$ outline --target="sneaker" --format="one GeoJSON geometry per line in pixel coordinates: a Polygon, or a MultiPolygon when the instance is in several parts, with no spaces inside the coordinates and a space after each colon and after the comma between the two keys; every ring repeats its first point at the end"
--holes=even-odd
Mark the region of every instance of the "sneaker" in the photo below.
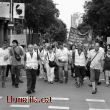
{"type": "Polygon", "coordinates": [[[53,84],[52,80],[50,83],[51,84],[53,84]]]}
{"type": "Polygon", "coordinates": [[[32,94],[33,93],[37,92],[35,90],[31,90],[32,94]]]}
{"type": "Polygon", "coordinates": [[[16,83],[15,88],[19,88],[18,83],[17,85],[16,83]]]}
{"type": "Polygon", "coordinates": [[[97,92],[97,88],[94,90],[92,90],[92,94],[96,94],[97,92]]]}
{"type": "Polygon", "coordinates": [[[29,94],[33,93],[29,90],[25,92],[28,94],[29,94]]]}
{"type": "Polygon", "coordinates": [[[101,85],[101,82],[98,82],[97,85],[101,85]]]}

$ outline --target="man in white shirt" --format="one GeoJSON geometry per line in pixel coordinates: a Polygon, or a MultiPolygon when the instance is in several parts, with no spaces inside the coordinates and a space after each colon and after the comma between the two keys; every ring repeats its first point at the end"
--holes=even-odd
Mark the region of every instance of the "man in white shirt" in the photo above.
{"type": "Polygon", "coordinates": [[[62,43],[61,42],[59,50],[57,52],[56,57],[58,62],[59,70],[59,79],[60,83],[63,83],[63,76],[65,79],[65,83],[69,82],[68,81],[68,61],[69,53],[68,49],[66,49],[64,48],[62,43]],[[63,73],[63,69],[64,71],[64,76],[63,73]]]}
{"type": "Polygon", "coordinates": [[[83,49],[83,46],[80,44],[79,44],[77,49],[75,49],[74,55],[72,56],[74,56],[73,60],[75,67],[75,75],[77,82],[76,81],[76,86],[79,87],[83,84],[83,79],[85,75],[85,69],[86,61],[86,57],[85,53],[83,49]]]}
{"type": "Polygon", "coordinates": [[[3,48],[1,48],[0,53],[0,67],[2,78],[2,87],[4,88],[5,87],[6,75],[6,69],[8,64],[9,52],[7,48],[7,44],[4,43],[3,46],[3,48]]]}
{"type": "Polygon", "coordinates": [[[99,80],[100,74],[101,69],[102,71],[103,60],[104,56],[103,58],[104,54],[105,53],[102,53],[99,49],[100,45],[99,47],[99,43],[95,43],[95,46],[93,50],[91,50],[88,56],[87,62],[90,61],[91,61],[90,68],[90,79],[92,83],[92,89],[93,87],[92,94],[96,94],[97,92],[97,87],[96,86],[99,80]]]}

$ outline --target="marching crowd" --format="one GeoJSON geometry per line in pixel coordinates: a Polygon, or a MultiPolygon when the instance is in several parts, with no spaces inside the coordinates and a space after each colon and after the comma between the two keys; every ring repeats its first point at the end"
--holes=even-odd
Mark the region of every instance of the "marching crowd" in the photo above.
{"type": "Polygon", "coordinates": [[[80,43],[69,46],[65,43],[57,42],[59,43],[54,43],[52,44],[39,46],[35,44],[34,45],[30,44],[26,47],[20,46],[18,41],[17,40],[13,40],[12,42],[12,46],[8,46],[7,41],[5,41],[1,49],[0,47],[0,72],[2,84],[2,88],[6,87],[6,80],[10,72],[11,74],[12,84],[15,88],[19,88],[19,83],[23,83],[22,78],[22,70],[26,70],[27,84],[27,93],[30,94],[34,92],[35,92],[36,79],[37,75],[39,78],[43,78],[45,82],[49,82],[47,83],[52,84],[55,82],[64,83],[68,83],[69,74],[71,73],[71,75],[75,81],[75,86],[78,87],[83,86],[84,78],[88,76],[90,82],[89,86],[93,87],[92,88],[92,94],[96,94],[97,92],[97,85],[101,84],[100,79],[100,73],[104,72],[105,84],[108,87],[110,84],[110,49],[109,44],[106,48],[99,46],[101,45],[97,42],[94,43],[85,47],[82,43],[80,43]]]}

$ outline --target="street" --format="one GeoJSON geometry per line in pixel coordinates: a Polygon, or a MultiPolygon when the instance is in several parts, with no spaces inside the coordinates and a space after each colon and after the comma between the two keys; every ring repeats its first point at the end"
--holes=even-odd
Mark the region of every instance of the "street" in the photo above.
{"type": "Polygon", "coordinates": [[[78,88],[75,87],[73,79],[70,76],[69,81],[67,84],[58,84],[60,83],[49,84],[42,79],[37,79],[36,89],[36,93],[29,95],[26,94],[26,79],[25,77],[23,78],[24,82],[22,85],[21,83],[19,88],[15,88],[11,86],[11,84],[10,77],[8,80],[6,84],[6,88],[2,88],[0,84],[0,110],[110,110],[110,87],[105,87],[105,85],[103,81],[102,80],[102,84],[99,86],[98,87],[98,91],[96,95],[91,94],[91,89],[88,85],[88,79],[85,79],[84,84],[82,87],[78,88]],[[33,96],[39,98],[45,98],[52,97],[52,103],[18,103],[20,104],[14,103],[7,103],[7,96],[10,97],[10,96],[17,97],[22,97],[33,96]]]}

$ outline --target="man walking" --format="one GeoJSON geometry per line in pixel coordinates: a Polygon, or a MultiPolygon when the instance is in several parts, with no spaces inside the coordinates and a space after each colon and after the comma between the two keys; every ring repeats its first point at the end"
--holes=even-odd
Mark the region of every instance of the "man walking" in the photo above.
{"type": "Polygon", "coordinates": [[[30,44],[28,47],[28,52],[26,52],[24,60],[25,60],[25,64],[27,79],[27,92],[26,90],[27,94],[31,94],[33,92],[34,94],[35,90],[36,80],[36,76],[38,73],[37,74],[38,70],[38,60],[37,56],[38,58],[36,51],[35,53],[33,45],[30,44]]]}
{"type": "Polygon", "coordinates": [[[95,45],[94,49],[90,51],[88,57],[87,62],[90,61],[91,61],[90,68],[90,79],[92,83],[92,87],[93,91],[92,89],[92,94],[96,94],[97,92],[97,84],[99,80],[100,74],[101,69],[102,71],[103,61],[104,55],[99,49],[100,45],[99,47],[99,43],[95,43],[95,45]]]}
{"type": "Polygon", "coordinates": [[[17,85],[19,85],[19,81],[20,71],[21,62],[21,58],[23,55],[23,51],[18,45],[18,41],[17,40],[13,40],[12,43],[12,47],[10,51],[10,54],[12,58],[12,86],[15,86],[16,88],[20,87],[17,85]]]}

